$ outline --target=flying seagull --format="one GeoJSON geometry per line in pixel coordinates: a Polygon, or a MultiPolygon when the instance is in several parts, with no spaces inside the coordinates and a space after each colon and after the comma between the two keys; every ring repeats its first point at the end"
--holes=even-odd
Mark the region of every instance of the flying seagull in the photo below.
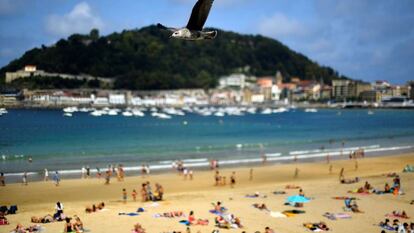
{"type": "Polygon", "coordinates": [[[217,36],[217,31],[203,31],[203,27],[207,19],[212,6],[214,0],[198,0],[193,8],[191,16],[188,23],[186,27],[182,28],[173,28],[167,27],[161,24],[157,24],[158,28],[170,31],[174,33],[170,36],[173,38],[188,40],[198,40],[213,39],[217,36]]]}

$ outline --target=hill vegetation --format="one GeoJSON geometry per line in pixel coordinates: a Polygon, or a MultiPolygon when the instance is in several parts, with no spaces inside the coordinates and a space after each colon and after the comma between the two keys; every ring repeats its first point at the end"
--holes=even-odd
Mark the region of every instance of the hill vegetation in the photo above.
{"type": "MultiPolygon", "coordinates": [[[[281,71],[287,81],[294,76],[307,80],[313,79],[318,80],[323,79],[325,83],[330,83],[331,79],[339,78],[338,73],[332,68],[320,66],[303,55],[293,51],[276,40],[257,35],[243,35],[232,32],[219,30],[218,37],[212,41],[193,42],[170,39],[168,32],[162,31],[154,26],[150,26],[141,29],[133,30],[125,30],[120,33],[115,33],[105,36],[100,36],[98,30],[94,29],[87,35],[74,34],[66,39],[62,39],[52,46],[43,46],[29,50],[20,58],[15,60],[0,70],[0,76],[4,81],[5,71],[17,71],[28,64],[36,65],[40,69],[49,72],[76,74],[82,73],[102,77],[110,77],[115,79],[115,84],[113,88],[148,90],[186,88],[211,88],[217,85],[219,77],[236,72],[242,72],[250,75],[261,76],[274,75],[277,70],[281,71]]],[[[66,81],[62,82],[56,81],[51,83],[36,79],[26,79],[14,82],[10,86],[20,87],[24,86],[42,88],[73,86],[66,81]]]]}

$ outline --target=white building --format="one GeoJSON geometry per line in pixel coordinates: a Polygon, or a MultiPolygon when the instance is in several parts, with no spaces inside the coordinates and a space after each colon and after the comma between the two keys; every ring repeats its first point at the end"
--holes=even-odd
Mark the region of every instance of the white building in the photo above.
{"type": "Polygon", "coordinates": [[[109,103],[115,105],[125,105],[126,103],[126,99],[124,94],[109,94],[109,103]]]}
{"type": "Polygon", "coordinates": [[[281,96],[282,90],[277,86],[279,85],[272,85],[271,92],[271,99],[274,101],[279,101],[280,99],[280,94],[281,96]]]}
{"type": "Polygon", "coordinates": [[[219,83],[219,88],[229,88],[227,87],[233,88],[237,88],[242,89],[245,87],[246,83],[247,76],[243,74],[232,74],[232,75],[225,77],[220,78],[219,83]]]}
{"type": "Polygon", "coordinates": [[[264,102],[265,98],[266,97],[262,94],[253,94],[251,97],[251,102],[254,103],[259,104],[264,102]]]}

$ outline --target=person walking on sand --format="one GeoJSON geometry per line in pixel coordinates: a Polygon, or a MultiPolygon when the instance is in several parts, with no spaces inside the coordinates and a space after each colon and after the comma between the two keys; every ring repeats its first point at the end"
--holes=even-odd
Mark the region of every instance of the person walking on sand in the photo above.
{"type": "Polygon", "coordinates": [[[192,180],[193,180],[193,170],[189,170],[189,179],[192,180]]]}
{"type": "Polygon", "coordinates": [[[107,170],[105,174],[105,185],[109,185],[110,183],[111,171],[109,170],[107,170]]]}
{"type": "Polygon", "coordinates": [[[47,168],[45,168],[44,171],[44,181],[48,181],[49,177],[49,173],[47,168]]]}
{"type": "Polygon", "coordinates": [[[332,174],[333,169],[333,165],[331,164],[329,167],[329,174],[332,174]]]}
{"type": "Polygon", "coordinates": [[[90,178],[90,169],[89,164],[86,168],[86,178],[90,178]]]}
{"type": "Polygon", "coordinates": [[[298,178],[299,174],[299,169],[297,168],[295,168],[294,178],[298,178]]]}
{"type": "Polygon", "coordinates": [[[252,181],[253,179],[253,168],[251,168],[249,174],[249,180],[252,181]]]}
{"type": "Polygon", "coordinates": [[[217,171],[216,169],[214,178],[215,180],[215,186],[219,186],[220,182],[220,175],[218,169],[217,171]]]}
{"type": "Polygon", "coordinates": [[[345,179],[344,174],[344,167],[343,169],[342,167],[339,175],[339,179],[340,181],[345,179]]]}
{"type": "Polygon", "coordinates": [[[96,172],[96,174],[98,179],[102,178],[101,177],[101,172],[99,167],[96,167],[97,174],[96,172]]]}
{"type": "Polygon", "coordinates": [[[28,183],[27,178],[27,174],[28,173],[24,172],[22,177],[22,181],[23,185],[26,185],[27,187],[28,183]]]}
{"type": "Polygon", "coordinates": [[[0,184],[1,186],[5,186],[5,177],[3,172],[1,172],[0,177],[0,184]]]}
{"type": "Polygon", "coordinates": [[[137,193],[135,189],[133,189],[132,193],[131,193],[133,201],[136,202],[136,199],[137,193]]]}
{"type": "Polygon", "coordinates": [[[122,190],[122,199],[124,204],[126,204],[127,200],[127,192],[125,188],[122,190]]]}
{"type": "Polygon", "coordinates": [[[355,159],[355,171],[359,170],[358,169],[358,162],[356,158],[355,159]]]}
{"type": "Polygon", "coordinates": [[[230,182],[231,188],[234,188],[234,186],[236,183],[236,175],[234,171],[233,170],[231,177],[230,178],[230,182]]]}
{"type": "Polygon", "coordinates": [[[86,175],[86,170],[84,166],[82,166],[81,171],[81,178],[84,179],[85,179],[86,175]]]}
{"type": "Polygon", "coordinates": [[[55,185],[58,186],[59,186],[60,182],[60,177],[58,171],[56,171],[54,175],[53,180],[55,181],[55,185]]]}

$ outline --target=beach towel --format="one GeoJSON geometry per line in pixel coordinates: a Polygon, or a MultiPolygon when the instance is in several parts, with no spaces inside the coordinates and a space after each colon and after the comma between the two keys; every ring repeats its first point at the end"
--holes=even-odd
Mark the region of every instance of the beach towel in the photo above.
{"type": "Polygon", "coordinates": [[[167,218],[171,218],[186,217],[186,215],[181,211],[172,211],[174,212],[158,213],[153,215],[154,218],[160,218],[162,217],[167,218]]]}
{"type": "Polygon", "coordinates": [[[358,190],[352,190],[347,192],[349,193],[363,195],[369,195],[373,193],[368,192],[358,192],[358,190]]]}
{"type": "MultiPolygon", "coordinates": [[[[332,197],[332,199],[338,200],[342,200],[351,199],[351,197],[345,196],[339,196],[335,197],[332,197]]],[[[353,198],[353,199],[357,200],[354,198],[353,198]]]]}
{"type": "Polygon", "coordinates": [[[404,219],[411,219],[408,217],[404,217],[400,215],[391,213],[392,214],[386,214],[385,217],[395,218],[404,219]]]}
{"type": "Polygon", "coordinates": [[[377,225],[380,227],[385,230],[390,231],[396,232],[395,231],[397,230],[393,227],[388,225],[377,225]]]}
{"type": "Polygon", "coordinates": [[[160,204],[156,202],[151,202],[153,203],[147,204],[144,206],[148,208],[149,207],[153,207],[154,208],[159,206],[160,204]]]}
{"type": "Polygon", "coordinates": [[[351,219],[351,215],[344,213],[330,213],[328,212],[323,215],[323,216],[331,220],[346,219],[351,219]]]}
{"type": "Polygon", "coordinates": [[[223,212],[215,210],[209,210],[210,213],[221,216],[223,213],[223,212]]]}
{"type": "Polygon", "coordinates": [[[127,213],[121,212],[119,213],[118,214],[118,215],[133,216],[137,216],[140,214],[133,212],[127,213]]]}
{"type": "Polygon", "coordinates": [[[320,224],[306,223],[305,222],[304,227],[313,232],[321,232],[326,231],[328,230],[323,230],[317,226],[320,224]]]}
{"type": "Polygon", "coordinates": [[[270,214],[271,217],[276,218],[286,218],[287,216],[281,212],[279,212],[271,211],[270,214]]]}
{"type": "Polygon", "coordinates": [[[414,172],[414,167],[410,165],[406,165],[406,166],[403,170],[404,173],[409,173],[407,172],[411,173],[414,172]]]}

